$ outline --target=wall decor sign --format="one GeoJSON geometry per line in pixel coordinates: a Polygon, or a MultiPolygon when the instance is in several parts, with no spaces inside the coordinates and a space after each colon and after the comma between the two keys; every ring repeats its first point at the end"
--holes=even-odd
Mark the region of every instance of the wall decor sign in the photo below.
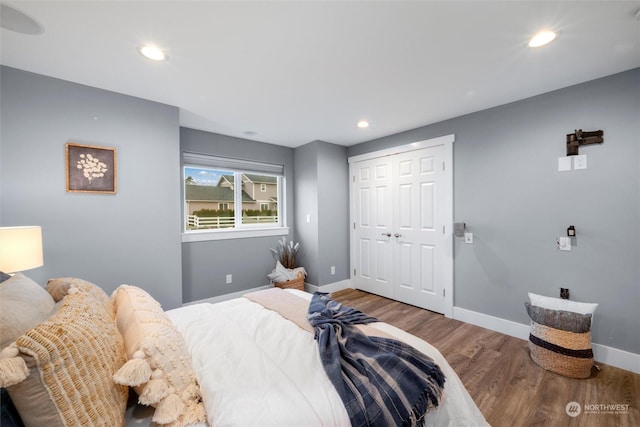
{"type": "Polygon", "coordinates": [[[116,149],[89,145],[78,144],[70,142],[66,144],[66,192],[73,192],[102,193],[116,194],[116,149]]]}

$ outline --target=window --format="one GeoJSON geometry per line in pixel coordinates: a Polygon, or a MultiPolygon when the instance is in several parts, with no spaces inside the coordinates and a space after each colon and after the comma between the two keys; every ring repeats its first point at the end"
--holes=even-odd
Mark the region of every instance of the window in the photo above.
{"type": "Polygon", "coordinates": [[[283,166],[188,153],[183,153],[183,182],[184,230],[183,241],[190,241],[286,234],[288,230],[283,217],[284,183],[283,166]]]}

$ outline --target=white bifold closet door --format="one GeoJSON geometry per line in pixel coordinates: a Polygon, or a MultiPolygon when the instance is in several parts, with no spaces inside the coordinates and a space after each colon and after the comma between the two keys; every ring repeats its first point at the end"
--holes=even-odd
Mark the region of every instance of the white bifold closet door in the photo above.
{"type": "Polygon", "coordinates": [[[452,239],[445,225],[450,207],[446,206],[453,198],[445,193],[451,190],[450,186],[445,185],[447,173],[443,145],[435,146],[351,163],[352,187],[352,253],[355,258],[352,262],[352,285],[359,289],[441,313],[446,312],[445,289],[452,276],[450,247],[444,239],[452,239]]]}

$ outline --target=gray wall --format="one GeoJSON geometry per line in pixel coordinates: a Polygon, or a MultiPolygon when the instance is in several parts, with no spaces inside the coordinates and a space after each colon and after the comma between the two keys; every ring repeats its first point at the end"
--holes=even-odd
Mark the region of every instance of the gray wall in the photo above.
{"type": "Polygon", "coordinates": [[[295,213],[297,234],[301,247],[300,265],[304,266],[308,272],[307,283],[320,286],[349,279],[349,241],[348,214],[349,198],[348,165],[345,147],[321,141],[315,141],[295,149],[295,183],[296,205],[295,213]],[[331,275],[331,266],[335,266],[335,275],[331,275]],[[310,221],[306,222],[309,214],[310,221]]]}
{"type": "Polygon", "coordinates": [[[319,145],[318,160],[318,180],[319,184],[318,195],[318,216],[319,220],[318,245],[320,250],[319,259],[319,286],[343,280],[349,279],[349,216],[344,214],[344,206],[349,206],[349,188],[347,152],[346,147],[326,143],[319,145]],[[331,266],[335,266],[336,274],[331,276],[331,266]]]}
{"type": "Polygon", "coordinates": [[[572,300],[599,303],[593,327],[593,342],[640,354],[640,242],[640,142],[640,69],[636,69],[510,104],[453,119],[350,147],[347,152],[350,156],[452,133],[456,136],[454,147],[454,216],[456,221],[463,221],[474,235],[474,245],[467,245],[457,238],[454,245],[455,306],[522,323],[528,322],[523,304],[529,291],[558,297],[560,287],[569,287],[572,300]],[[580,128],[584,130],[604,130],[604,144],[581,147],[579,152],[588,156],[588,169],[568,172],[557,172],[557,158],[566,154],[565,136],[580,128]],[[568,225],[575,225],[577,232],[572,252],[557,251],[555,237],[565,235],[568,225]]]}
{"type": "MultiPolygon", "coordinates": [[[[184,302],[199,300],[267,285],[269,281],[267,275],[275,267],[275,260],[269,248],[276,248],[279,237],[261,237],[198,242],[186,242],[182,244],[182,290],[184,302]],[[225,279],[227,274],[233,275],[233,283],[227,285],[225,279]]],[[[286,198],[287,206],[286,212],[288,224],[290,227],[289,240],[295,237],[294,216],[294,196],[293,181],[294,171],[293,148],[284,147],[185,128],[180,128],[181,152],[187,151],[197,153],[284,165],[286,198]]]]}
{"type": "Polygon", "coordinates": [[[180,222],[180,197],[179,128],[177,108],[2,66],[0,70],[1,109],[0,160],[0,222],[2,226],[41,225],[43,230],[44,266],[24,273],[44,286],[48,278],[66,276],[80,277],[99,285],[109,293],[124,282],[147,289],[166,309],[181,305],[180,222]],[[117,148],[117,195],[70,193],[65,192],[65,143],[69,141],[117,148]]]}
{"type": "Polygon", "coordinates": [[[296,196],[295,203],[295,213],[296,235],[297,241],[302,245],[297,260],[298,264],[305,267],[308,275],[305,281],[310,284],[318,286],[319,282],[319,239],[318,234],[319,230],[318,217],[318,167],[317,163],[318,149],[318,143],[312,142],[294,149],[295,169],[294,188],[296,196]],[[310,218],[307,223],[307,214],[310,218]]]}

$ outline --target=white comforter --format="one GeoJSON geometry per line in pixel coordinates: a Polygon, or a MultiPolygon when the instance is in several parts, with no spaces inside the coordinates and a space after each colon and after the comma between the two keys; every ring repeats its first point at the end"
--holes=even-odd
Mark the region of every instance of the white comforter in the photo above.
{"type": "MultiPolygon", "coordinates": [[[[245,298],[236,299],[216,304],[196,304],[168,311],[169,317],[183,335],[191,354],[193,367],[200,384],[209,424],[213,426],[272,426],[276,427],[349,426],[350,422],[340,398],[324,372],[313,336],[277,313],[245,298]]],[[[456,374],[440,353],[431,345],[416,337],[385,323],[377,323],[373,326],[410,344],[432,357],[446,374],[445,397],[439,408],[429,413],[427,425],[459,427],[488,425],[456,374]]],[[[312,296],[301,291],[288,290],[308,300],[312,296]]]]}

